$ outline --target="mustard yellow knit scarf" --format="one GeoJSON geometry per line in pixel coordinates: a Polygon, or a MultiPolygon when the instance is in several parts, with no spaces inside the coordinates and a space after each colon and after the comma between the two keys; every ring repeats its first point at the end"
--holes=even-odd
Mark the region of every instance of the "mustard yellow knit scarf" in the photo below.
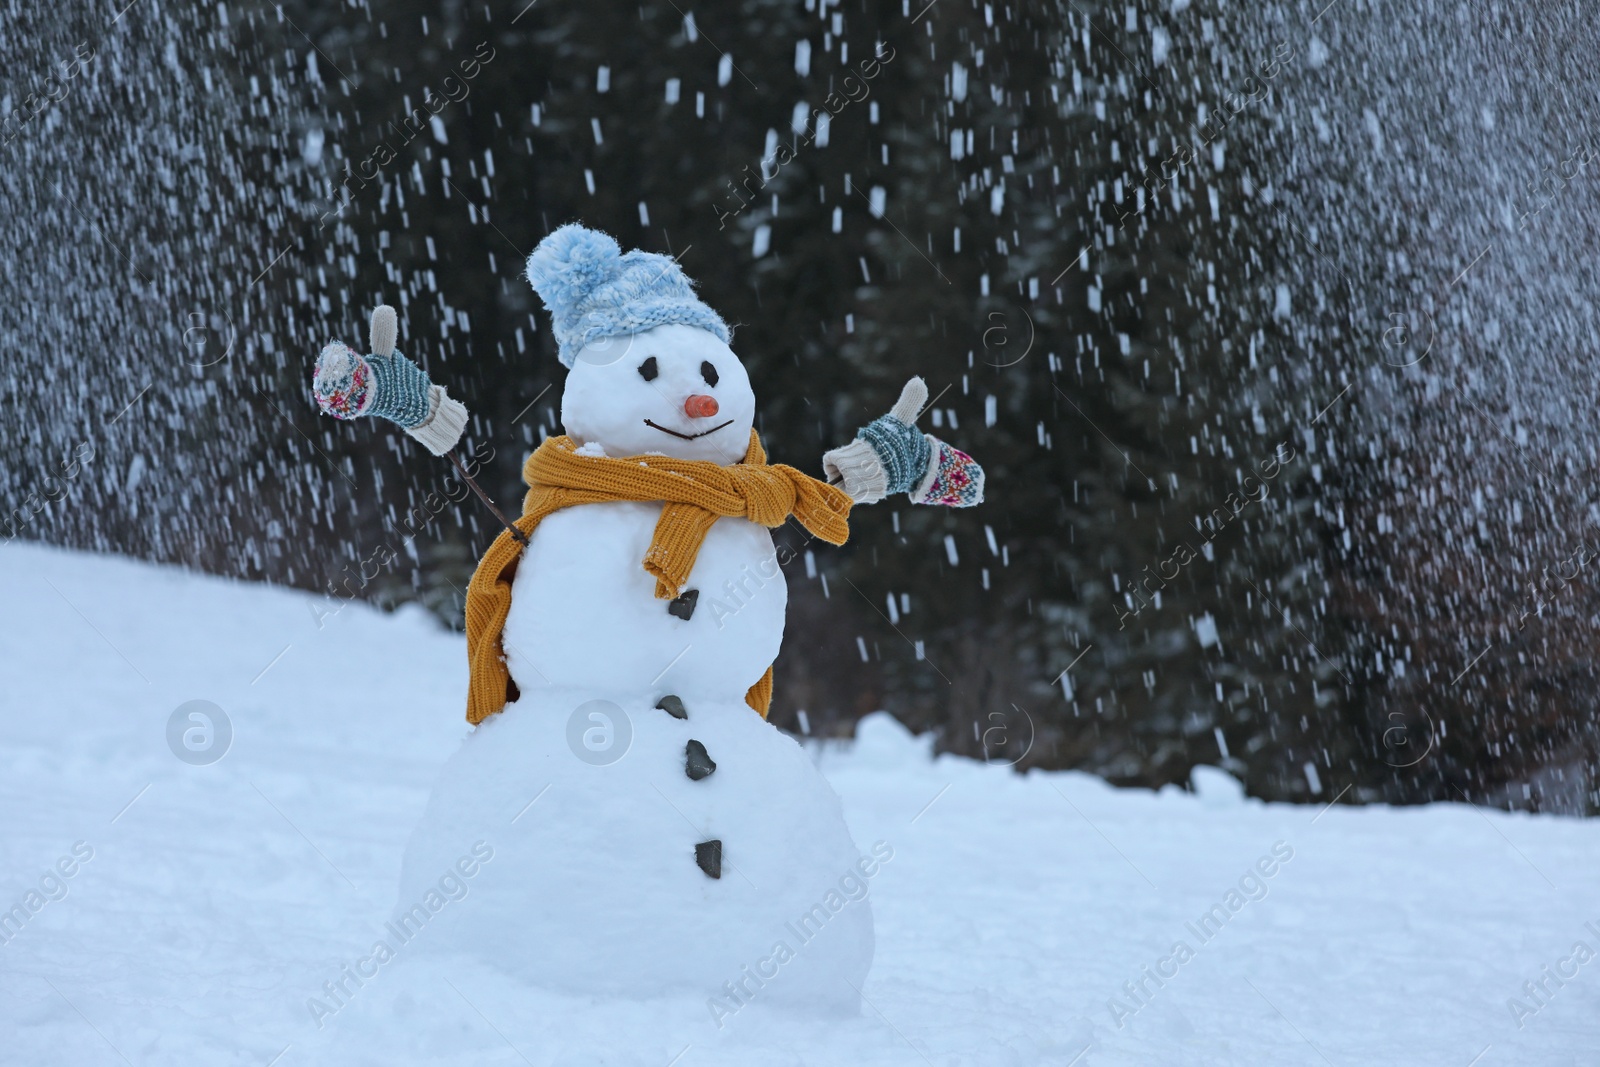
{"type": "MultiPolygon", "coordinates": [[[[528,487],[522,516],[513,523],[528,537],[543,518],[565,506],[612,501],[664,502],[643,566],[656,580],[655,597],[669,600],[681,594],[707,532],[719,517],[741,517],[772,529],[783,524],[791,514],[812,534],[836,546],[846,541],[851,498],[841,490],[789,466],[769,463],[754,429],[744,461],[730,466],[654,455],[614,458],[579,455],[575,443],[566,435],[547,439],[526,459],[523,475],[528,487]]],[[[468,723],[477,724],[519,696],[504,661],[501,634],[511,605],[511,586],[522,548],[508,531],[502,531],[481,559],[467,591],[465,617],[470,673],[467,713],[468,723]]],[[[771,702],[772,668],[746,694],[746,702],[765,718],[771,702]]]]}

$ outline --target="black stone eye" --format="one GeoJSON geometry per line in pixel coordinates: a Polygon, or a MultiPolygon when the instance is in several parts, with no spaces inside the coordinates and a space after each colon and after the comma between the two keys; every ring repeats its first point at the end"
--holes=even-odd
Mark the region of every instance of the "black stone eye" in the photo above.
{"type": "Polygon", "coordinates": [[[700,369],[703,377],[707,384],[714,387],[717,383],[719,378],[718,373],[714,365],[708,361],[704,361],[701,365],[700,369]]]}
{"type": "Polygon", "coordinates": [[[641,363],[637,369],[642,378],[646,381],[653,381],[658,375],[658,366],[656,357],[652,356],[641,363]]]}

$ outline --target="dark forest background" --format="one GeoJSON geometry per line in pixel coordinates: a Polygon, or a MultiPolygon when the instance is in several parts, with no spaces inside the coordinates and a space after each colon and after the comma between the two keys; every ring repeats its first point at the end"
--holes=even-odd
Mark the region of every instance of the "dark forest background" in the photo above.
{"type": "Polygon", "coordinates": [[[948,750],[1026,766],[1081,767],[1123,784],[1184,783],[1195,763],[1224,765],[1261,797],[1302,801],[1462,799],[1569,813],[1596,809],[1596,607],[1587,546],[1596,542],[1594,397],[1595,32],[1571,3],[1100,1],[652,0],[637,4],[428,2],[250,5],[140,0],[124,9],[6,3],[0,28],[5,122],[0,480],[1,532],[316,590],[339,586],[384,544],[404,548],[361,592],[383,606],[416,599],[459,627],[462,589],[496,525],[470,498],[408,536],[408,518],[448,470],[389,426],[322,419],[308,395],[310,361],[330,337],[363,343],[374,303],[400,309],[402,348],[474,412],[467,447],[494,450],[482,481],[507,506],[519,500],[522,457],[557,425],[563,369],[521,264],[544,233],[573,219],[679,261],[736,332],[772,458],[810,470],[921,373],[937,396],[922,425],[975,455],[989,471],[989,501],[967,512],[886,504],[856,512],[848,546],[797,554],[772,720],[795,731],[847,736],[859,715],[883,707],[948,750]],[[61,465],[88,443],[94,454],[68,479],[61,465]]]}

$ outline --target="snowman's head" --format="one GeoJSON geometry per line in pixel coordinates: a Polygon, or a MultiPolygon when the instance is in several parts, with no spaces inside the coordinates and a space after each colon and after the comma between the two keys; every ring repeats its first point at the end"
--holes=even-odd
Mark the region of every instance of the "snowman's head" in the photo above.
{"type": "Polygon", "coordinates": [[[707,330],[682,324],[667,324],[635,334],[603,339],[578,349],[562,398],[562,420],[568,434],[581,446],[594,444],[613,457],[655,453],[728,465],[741,461],[747,453],[756,400],[744,366],[725,342],[707,330]]]}
{"type": "Polygon", "coordinates": [[[675,258],[641,251],[622,253],[614,238],[571,223],[557,229],[542,240],[527,262],[527,278],[549,309],[562,363],[571,369],[562,402],[562,418],[568,432],[580,445],[596,445],[611,457],[656,453],[729,465],[741,461],[747,452],[754,415],[754,398],[746,371],[729,346],[732,334],[721,318],[698,298],[675,258]]]}

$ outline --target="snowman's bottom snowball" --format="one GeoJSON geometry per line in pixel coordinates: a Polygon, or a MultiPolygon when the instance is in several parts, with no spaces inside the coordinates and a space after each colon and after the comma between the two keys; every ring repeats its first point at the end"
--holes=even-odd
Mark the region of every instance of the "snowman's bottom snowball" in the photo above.
{"type": "Polygon", "coordinates": [[[836,795],[801,747],[742,703],[687,702],[688,719],[680,721],[643,698],[596,706],[612,723],[580,714],[577,729],[568,724],[594,694],[561,689],[531,691],[470,734],[444,768],[405,853],[395,922],[409,938],[406,954],[436,952],[469,954],[531,983],[566,992],[630,997],[695,996],[733,1011],[742,1001],[855,1013],[875,949],[869,890],[887,849],[863,855],[853,844],[836,795]],[[685,748],[690,739],[702,742],[717,769],[699,782],[685,774],[685,748]],[[722,841],[721,878],[713,880],[696,865],[696,843],[722,841]]]}

